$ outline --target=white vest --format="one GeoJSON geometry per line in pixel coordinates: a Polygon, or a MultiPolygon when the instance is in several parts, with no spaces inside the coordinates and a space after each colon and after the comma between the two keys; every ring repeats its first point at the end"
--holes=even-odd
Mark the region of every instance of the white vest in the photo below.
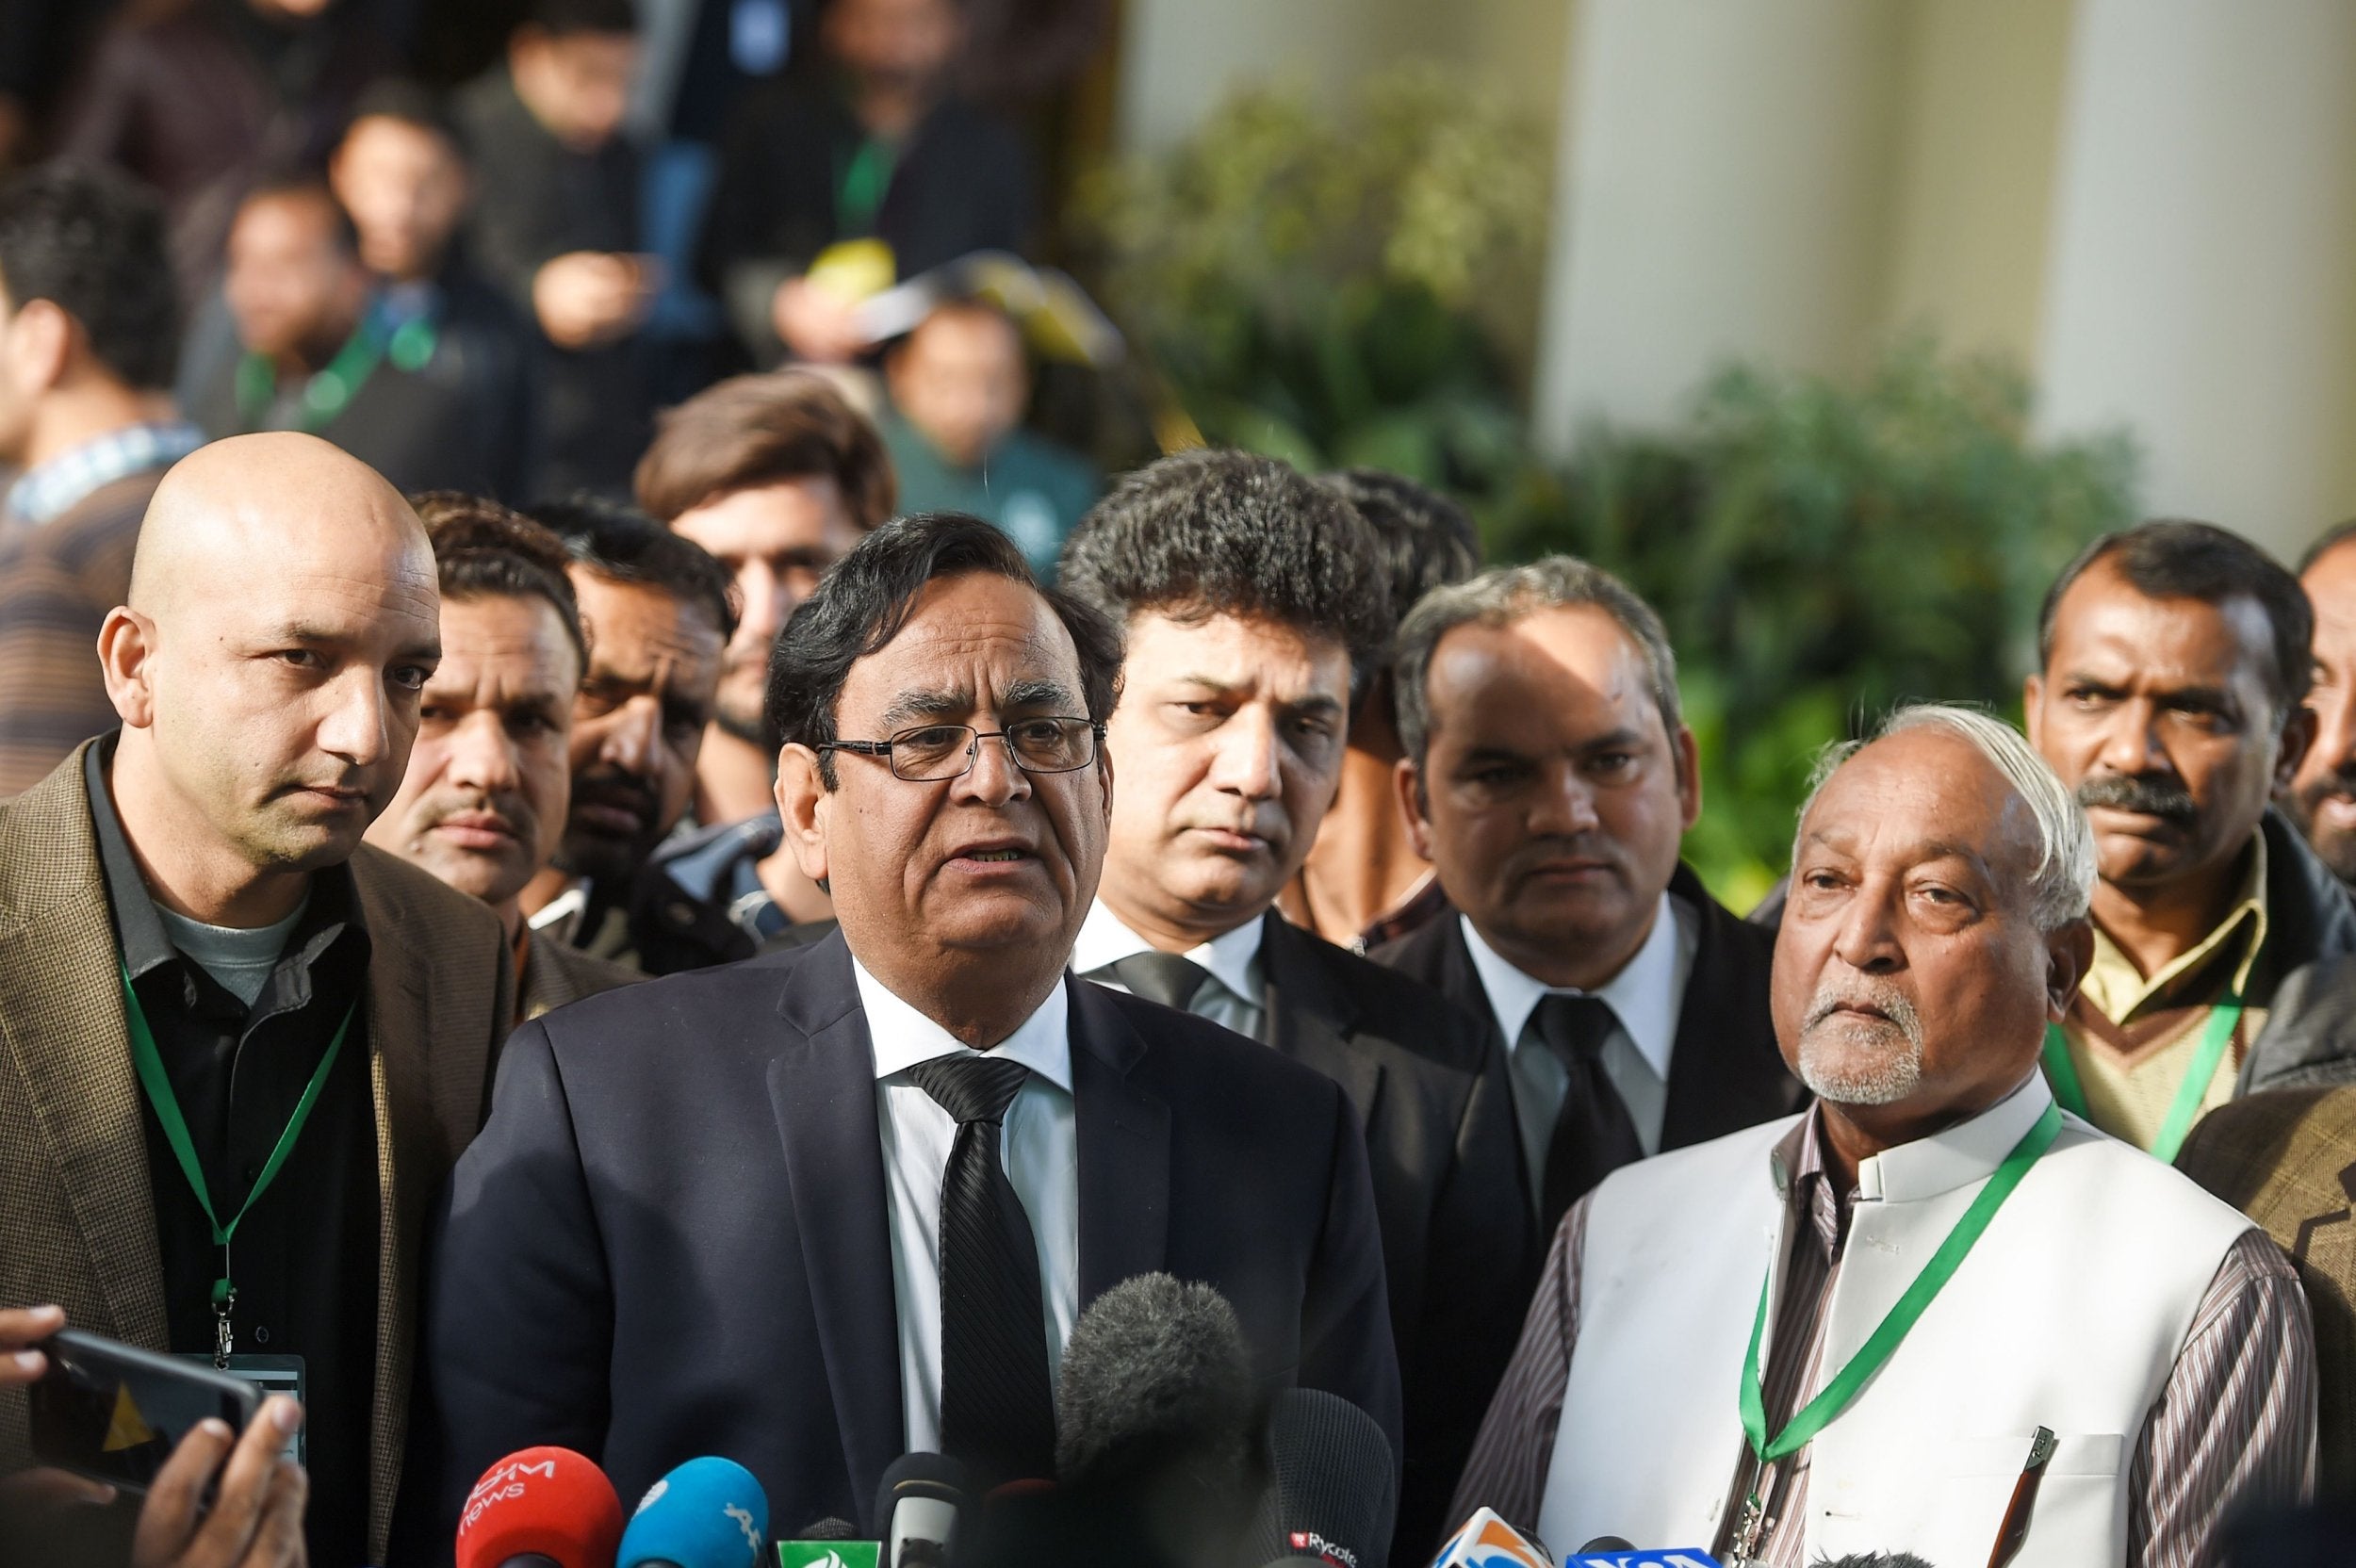
{"type": "MultiPolygon", "coordinates": [[[[1909,1551],[1942,1568],[1987,1562],[2037,1426],[2058,1434],[2016,1568],[2090,1568],[2125,1561],[2131,1455],[2226,1251],[2250,1222],[2149,1156],[2071,1117],[1880,1372],[1812,1444],[1805,1556],[1909,1551]]],[[[1741,1370],[1767,1267],[1786,1257],[1785,1204],[1771,1152],[1794,1118],[1621,1168],[1595,1191],[1583,1247],[1577,1336],[1539,1528],[1558,1559],[1597,1535],[1615,1534],[1651,1547],[1710,1545],[1744,1445],[1737,1405],[1741,1370]]],[[[1829,1306],[1821,1376],[1827,1379],[1859,1348],[2052,1098],[2038,1073],[1974,1120],[1864,1161],[1842,1264],[1829,1306]]]]}

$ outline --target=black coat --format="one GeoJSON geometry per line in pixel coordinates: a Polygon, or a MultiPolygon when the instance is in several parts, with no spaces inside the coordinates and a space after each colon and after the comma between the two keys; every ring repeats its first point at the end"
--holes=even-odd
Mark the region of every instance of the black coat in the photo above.
{"type": "Polygon", "coordinates": [[[1425,987],[1268,913],[1262,940],[1268,1043],[1341,1084],[1360,1116],[1371,1167],[1404,1399],[1405,1469],[1392,1561],[1403,1568],[1429,1562],[1451,1523],[1444,1516],[1482,1417],[1516,1343],[1539,1259],[1503,1059],[1482,1021],[1425,987]]]}
{"type": "MultiPolygon", "coordinates": [[[[1699,1143],[1797,1111],[1806,1099],[1806,1091],[1786,1067],[1775,1039],[1769,1003],[1775,933],[1739,919],[1711,897],[1690,869],[1680,864],[1668,889],[1698,912],[1698,942],[1683,999],[1672,1053],[1661,1147],[1663,1152],[1699,1143]]],[[[1384,945],[1371,956],[1380,962],[1423,981],[1488,1021],[1491,1037],[1497,1037],[1494,1009],[1481,985],[1455,911],[1450,910],[1415,933],[1384,945]]]]}
{"type": "MultiPolygon", "coordinates": [[[[761,1482],[780,1533],[829,1515],[859,1522],[872,1539],[877,1478],[905,1447],[897,1313],[871,1043],[843,939],[608,992],[521,1026],[503,1055],[488,1124],[458,1165],[437,1228],[434,1281],[421,1312],[418,1398],[395,1561],[444,1561],[466,1489],[490,1462],[527,1445],[560,1444],[597,1459],[626,1499],[689,1457],[718,1453],[746,1465],[761,1482]]],[[[1324,1388],[1368,1410],[1398,1443],[1400,1404],[1374,1210],[1357,1119],[1334,1084],[1214,1025],[1093,985],[1069,984],[1078,1166],[1080,1305],[1123,1279],[1158,1269],[1214,1285],[1233,1303],[1264,1384],[1324,1388]]]]}

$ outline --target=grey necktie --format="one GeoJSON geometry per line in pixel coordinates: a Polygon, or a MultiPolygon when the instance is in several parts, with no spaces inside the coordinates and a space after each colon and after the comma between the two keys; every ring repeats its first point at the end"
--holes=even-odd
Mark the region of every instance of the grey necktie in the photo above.
{"type": "Polygon", "coordinates": [[[1111,979],[1137,996],[1182,1011],[1188,1010],[1197,994],[1211,977],[1207,970],[1182,956],[1153,951],[1130,955],[1090,973],[1089,978],[1111,979]]]}

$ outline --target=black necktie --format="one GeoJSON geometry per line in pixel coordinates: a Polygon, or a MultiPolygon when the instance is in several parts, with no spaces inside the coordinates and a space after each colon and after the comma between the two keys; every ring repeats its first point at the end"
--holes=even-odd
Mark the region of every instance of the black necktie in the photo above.
{"type": "Polygon", "coordinates": [[[1205,969],[1182,956],[1149,950],[1128,956],[1094,972],[1100,976],[1109,972],[1109,976],[1137,996],[1183,1011],[1188,1010],[1196,994],[1211,976],[1205,969]]]}
{"type": "Polygon", "coordinates": [[[1643,1157],[1642,1145],[1628,1111],[1604,1070],[1601,1053],[1618,1025],[1610,1004],[1595,997],[1550,994],[1542,1000],[1533,1020],[1541,1039],[1566,1068],[1567,1085],[1549,1142],[1542,1190],[1544,1233],[1550,1238],[1565,1211],[1613,1169],[1643,1157]]]}
{"type": "Polygon", "coordinates": [[[910,1068],[910,1077],[957,1121],[958,1128],[943,1177],[941,1210],[941,1449],[971,1466],[983,1488],[1016,1478],[1052,1478],[1055,1437],[1038,1255],[1027,1217],[1001,1165],[1000,1128],[1007,1107],[1029,1074],[1021,1062],[967,1054],[936,1058],[910,1068]]]}

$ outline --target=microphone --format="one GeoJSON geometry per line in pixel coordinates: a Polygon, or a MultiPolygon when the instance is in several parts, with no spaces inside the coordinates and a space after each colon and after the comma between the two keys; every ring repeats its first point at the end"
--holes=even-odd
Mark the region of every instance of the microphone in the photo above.
{"type": "Polygon", "coordinates": [[[805,1527],[797,1538],[778,1542],[777,1553],[779,1568],[881,1568],[881,1545],[876,1542],[860,1538],[855,1524],[831,1516],[805,1527]]]}
{"type": "Polygon", "coordinates": [[[674,1467],[646,1492],[622,1536],[614,1568],[758,1568],[767,1541],[769,1511],[765,1492],[748,1470],[728,1459],[706,1455],[674,1467]]]}
{"type": "Polygon", "coordinates": [[[887,1469],[879,1482],[875,1516],[884,1547],[882,1568],[945,1568],[964,1514],[970,1505],[964,1467],[953,1458],[936,1453],[908,1453],[887,1469]]]}
{"type": "Polygon", "coordinates": [[[1522,1534],[1486,1507],[1478,1510],[1444,1544],[1432,1568],[1553,1568],[1551,1558],[1541,1545],[1522,1534]]]}
{"type": "Polygon", "coordinates": [[[597,1464],[577,1452],[558,1446],[539,1446],[513,1453],[488,1468],[468,1494],[455,1541],[455,1568],[611,1568],[623,1528],[622,1508],[613,1486],[597,1464]]]}
{"type": "Polygon", "coordinates": [[[1593,1539],[1578,1549],[1578,1555],[1589,1555],[1617,1552],[1631,1552],[1636,1550],[1632,1544],[1622,1538],[1607,1535],[1593,1539]]]}
{"type": "Polygon", "coordinates": [[[1374,1419],[1347,1400],[1325,1391],[1295,1388],[1279,1395],[1268,1424],[1267,1440],[1272,1476],[1249,1536],[1245,1561],[1309,1560],[1333,1568],[1380,1568],[1388,1559],[1397,1506],[1397,1463],[1387,1436],[1374,1419]]]}
{"type": "Polygon", "coordinates": [[[1718,1560],[1701,1548],[1640,1549],[1628,1548],[1617,1537],[1603,1537],[1564,1560],[1562,1568],[1724,1568],[1718,1560]],[[1612,1543],[1611,1548],[1597,1553],[1594,1550],[1601,1543],[1612,1543]]]}
{"type": "Polygon", "coordinates": [[[1133,1277],[1104,1291],[1080,1315],[1064,1351],[1057,1388],[1055,1474],[1060,1488],[1084,1494],[1123,1493],[1168,1502],[1179,1522],[1199,1527],[1213,1510],[1240,1516],[1252,1490],[1259,1395],[1234,1309],[1215,1288],[1156,1273],[1133,1277]]]}

